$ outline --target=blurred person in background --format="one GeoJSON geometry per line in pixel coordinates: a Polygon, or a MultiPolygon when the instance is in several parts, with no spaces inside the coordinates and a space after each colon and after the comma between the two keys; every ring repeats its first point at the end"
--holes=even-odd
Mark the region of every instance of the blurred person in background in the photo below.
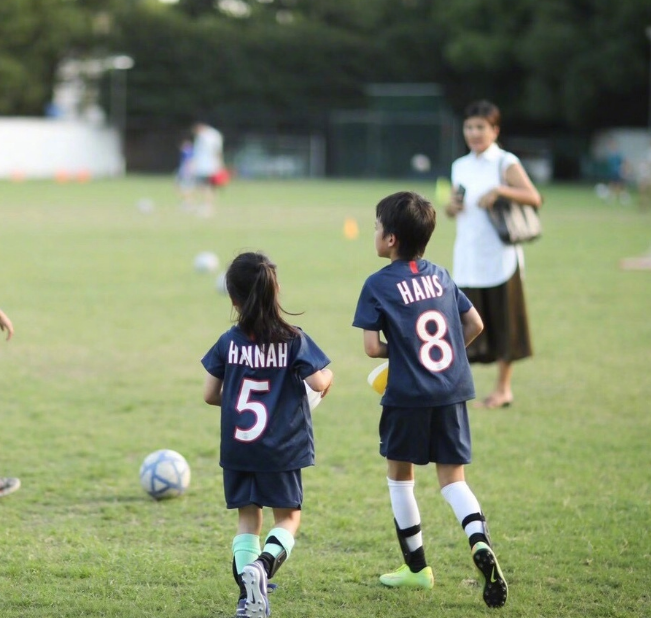
{"type": "Polygon", "coordinates": [[[626,180],[628,164],[615,139],[611,139],[608,144],[608,150],[606,156],[606,166],[608,193],[608,199],[621,203],[627,203],[631,200],[626,188],[626,180]]]}
{"type": "Polygon", "coordinates": [[[204,216],[211,216],[214,210],[216,185],[214,179],[224,169],[223,152],[223,136],[218,130],[202,122],[198,122],[193,127],[194,141],[193,139],[192,171],[197,202],[197,214],[204,216]]]}
{"type": "Polygon", "coordinates": [[[184,210],[192,210],[191,198],[194,185],[194,180],[192,168],[193,152],[193,143],[192,139],[184,139],[179,146],[179,162],[176,174],[176,183],[178,187],[181,199],[181,208],[184,210]]]}
{"type": "Polygon", "coordinates": [[[651,208],[651,141],[650,141],[644,156],[638,167],[637,181],[639,205],[640,210],[644,211],[651,208]]]}
{"type": "Polygon", "coordinates": [[[446,208],[447,215],[456,219],[456,236],[454,250],[453,279],[477,309],[484,323],[484,331],[466,348],[470,363],[497,363],[498,373],[493,390],[484,399],[477,402],[477,406],[489,409],[505,407],[513,403],[512,378],[513,362],[531,356],[532,352],[522,279],[524,258],[521,246],[507,245],[502,242],[491,222],[487,212],[499,197],[540,208],[542,201],[541,197],[526,173],[517,156],[500,148],[496,141],[500,133],[501,115],[498,107],[488,101],[476,101],[467,107],[464,114],[463,135],[470,152],[452,163],[452,194],[446,208]]]}
{"type": "MultiPolygon", "coordinates": [[[[0,477],[0,497],[3,497],[18,490],[20,487],[20,480],[16,478],[6,477],[0,477]]],[[[6,333],[6,341],[10,340],[14,332],[13,324],[7,315],[0,309],[0,330],[6,333]]]]}

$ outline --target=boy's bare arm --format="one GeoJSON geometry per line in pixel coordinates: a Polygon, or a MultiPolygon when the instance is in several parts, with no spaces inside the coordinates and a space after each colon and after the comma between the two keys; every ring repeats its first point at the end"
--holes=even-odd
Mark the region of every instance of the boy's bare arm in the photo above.
{"type": "Polygon", "coordinates": [[[461,314],[461,319],[464,337],[464,341],[466,348],[483,330],[483,322],[476,309],[473,307],[468,311],[461,314]]]}
{"type": "Polygon", "coordinates": [[[388,345],[380,340],[380,331],[373,331],[363,330],[364,349],[366,354],[372,358],[388,358],[388,345]]]}

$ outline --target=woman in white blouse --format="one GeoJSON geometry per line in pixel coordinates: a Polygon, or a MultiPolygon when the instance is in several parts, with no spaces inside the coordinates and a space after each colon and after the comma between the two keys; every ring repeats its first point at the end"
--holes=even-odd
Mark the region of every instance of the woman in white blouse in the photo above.
{"type": "Polygon", "coordinates": [[[491,223],[487,212],[499,196],[524,204],[540,208],[542,199],[516,156],[501,149],[496,142],[500,131],[500,110],[489,101],[476,101],[467,107],[464,114],[463,135],[470,152],[453,163],[451,176],[453,191],[445,212],[456,219],[457,232],[454,248],[453,278],[475,306],[484,321],[484,331],[467,349],[470,362],[497,363],[498,375],[493,391],[478,403],[481,407],[490,408],[506,407],[513,402],[512,382],[512,362],[531,356],[532,352],[521,276],[524,266],[522,249],[518,246],[506,245],[501,241],[491,223]]]}

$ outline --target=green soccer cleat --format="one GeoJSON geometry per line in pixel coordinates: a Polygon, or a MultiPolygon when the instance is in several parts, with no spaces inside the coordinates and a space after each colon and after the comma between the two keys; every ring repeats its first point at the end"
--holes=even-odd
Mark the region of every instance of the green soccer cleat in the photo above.
{"type": "Polygon", "coordinates": [[[411,588],[432,589],[434,584],[434,579],[431,567],[427,566],[420,571],[415,573],[411,571],[408,565],[404,564],[394,572],[381,575],[379,579],[382,584],[389,587],[400,587],[411,588]]]}
{"type": "Polygon", "coordinates": [[[487,606],[493,608],[498,608],[504,606],[506,602],[508,594],[508,587],[493,551],[490,546],[483,542],[477,542],[472,549],[472,558],[475,565],[479,571],[483,580],[483,598],[487,606]]]}

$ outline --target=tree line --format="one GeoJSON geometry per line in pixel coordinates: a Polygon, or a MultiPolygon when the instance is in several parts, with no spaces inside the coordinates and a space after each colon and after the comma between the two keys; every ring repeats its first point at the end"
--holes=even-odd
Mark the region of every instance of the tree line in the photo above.
{"type": "Polygon", "coordinates": [[[177,0],[1,0],[0,9],[0,113],[6,115],[41,115],[52,94],[58,65],[65,58],[95,58],[117,53],[130,55],[136,62],[128,77],[127,117],[157,123],[187,123],[202,115],[307,119],[322,116],[333,110],[365,107],[364,87],[369,83],[430,82],[441,84],[452,109],[459,112],[469,100],[482,97],[497,102],[511,127],[587,134],[601,127],[647,125],[651,42],[644,31],[651,23],[651,3],[634,0],[546,0],[542,3],[525,0],[177,0]]]}

